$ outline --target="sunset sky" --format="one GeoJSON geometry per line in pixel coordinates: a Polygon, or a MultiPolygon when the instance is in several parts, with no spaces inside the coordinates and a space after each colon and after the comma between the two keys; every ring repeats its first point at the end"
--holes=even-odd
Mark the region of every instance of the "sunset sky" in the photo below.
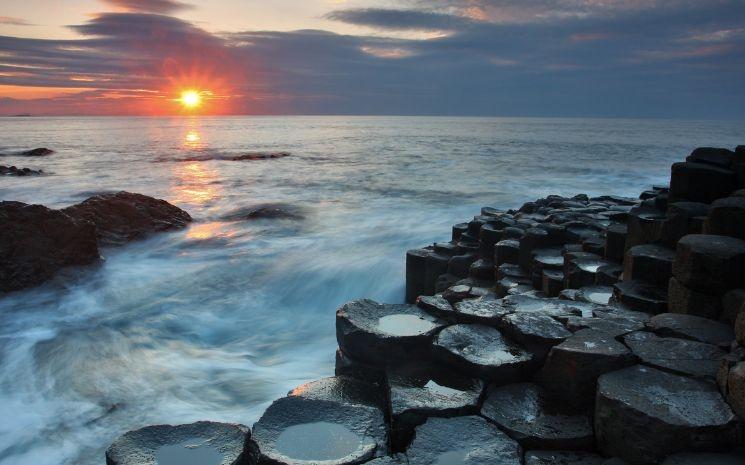
{"type": "Polygon", "coordinates": [[[660,117],[700,119],[723,118],[745,119],[745,0],[271,0],[4,0],[0,9],[0,114],[154,115],[196,112],[207,114],[361,114],[660,117]],[[199,105],[184,105],[180,96],[187,90],[199,91],[199,105]]]}

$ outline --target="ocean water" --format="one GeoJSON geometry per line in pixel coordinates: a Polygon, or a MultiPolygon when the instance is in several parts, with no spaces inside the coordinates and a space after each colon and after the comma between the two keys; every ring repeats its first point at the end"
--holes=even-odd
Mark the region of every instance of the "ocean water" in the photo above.
{"type": "Polygon", "coordinates": [[[104,249],[105,262],[96,268],[82,269],[40,287],[0,296],[0,465],[103,465],[105,447],[124,431],[149,424],[189,422],[202,419],[252,424],[271,401],[300,383],[332,374],[335,347],[334,312],[344,301],[364,297],[396,303],[403,300],[405,249],[449,239],[450,225],[476,215],[481,205],[509,208],[548,194],[613,194],[634,196],[651,185],[667,183],[670,163],[681,160],[697,145],[732,146],[745,143],[745,124],[738,122],[554,119],[361,117],[198,117],[192,118],[0,118],[0,154],[46,146],[58,152],[45,158],[0,157],[0,163],[45,170],[47,177],[0,177],[0,198],[63,208],[98,192],[127,190],[165,199],[189,211],[196,221],[186,230],[162,234],[118,248],[104,249]],[[284,204],[304,218],[227,221],[231,213],[264,204],[284,204]],[[247,154],[289,152],[285,158],[234,161],[230,158],[247,154]]]}

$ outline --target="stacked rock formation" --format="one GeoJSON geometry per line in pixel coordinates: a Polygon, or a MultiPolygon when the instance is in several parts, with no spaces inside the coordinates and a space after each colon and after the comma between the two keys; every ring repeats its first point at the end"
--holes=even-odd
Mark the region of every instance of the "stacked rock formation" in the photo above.
{"type": "Polygon", "coordinates": [[[505,212],[486,206],[473,220],[453,226],[451,240],[406,253],[406,304],[382,304],[367,299],[345,303],[336,313],[337,341],[336,376],[300,386],[272,404],[246,437],[245,464],[303,464],[560,465],[745,464],[742,433],[745,403],[745,190],[745,146],[734,150],[703,148],[673,166],[670,186],[656,186],[634,199],[611,196],[546,197],[505,212]]]}

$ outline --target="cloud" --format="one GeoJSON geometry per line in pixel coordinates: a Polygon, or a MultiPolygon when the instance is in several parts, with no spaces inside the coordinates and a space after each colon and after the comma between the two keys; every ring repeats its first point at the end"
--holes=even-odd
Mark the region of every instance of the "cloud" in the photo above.
{"type": "Polygon", "coordinates": [[[174,13],[183,10],[193,8],[193,5],[175,0],[102,0],[102,1],[115,7],[123,10],[135,12],[158,13],[163,14],[174,13]]]}
{"type": "Polygon", "coordinates": [[[0,16],[0,24],[4,25],[23,26],[28,26],[33,25],[25,20],[21,18],[12,17],[4,16],[0,16]]]}
{"type": "Polygon", "coordinates": [[[364,9],[355,9],[335,10],[324,16],[328,19],[363,26],[367,26],[380,29],[401,30],[447,30],[456,28],[463,25],[466,19],[448,14],[416,10],[402,10],[375,8],[366,8],[364,9]]]}

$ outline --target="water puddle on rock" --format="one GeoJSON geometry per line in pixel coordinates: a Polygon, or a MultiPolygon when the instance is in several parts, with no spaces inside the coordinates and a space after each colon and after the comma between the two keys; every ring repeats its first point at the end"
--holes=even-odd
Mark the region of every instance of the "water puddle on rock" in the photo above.
{"type": "Polygon", "coordinates": [[[600,292],[591,292],[584,295],[586,299],[590,301],[591,303],[595,303],[604,305],[608,304],[609,301],[612,296],[612,293],[600,292]]]}
{"type": "Polygon", "coordinates": [[[584,262],[576,262],[578,267],[583,270],[592,273],[596,273],[599,268],[605,264],[606,263],[594,261],[586,261],[584,262]]]}
{"type": "Polygon", "coordinates": [[[155,456],[157,465],[221,465],[224,455],[212,447],[205,444],[206,440],[199,438],[195,438],[178,444],[164,445],[158,448],[155,452],[155,456]]]}
{"type": "Polygon", "coordinates": [[[381,317],[378,322],[378,328],[380,331],[393,336],[416,336],[428,332],[437,326],[434,323],[416,315],[404,314],[394,314],[381,317]]]}
{"type": "Polygon", "coordinates": [[[315,422],[290,426],[279,435],[275,446],[278,452],[285,456],[295,460],[314,461],[338,460],[353,454],[362,444],[361,438],[343,425],[327,422],[315,422]]]}
{"type": "Polygon", "coordinates": [[[437,383],[432,379],[425,384],[424,388],[434,393],[446,396],[453,396],[463,394],[463,391],[444,386],[437,383]]]}
{"type": "Polygon", "coordinates": [[[462,450],[455,451],[450,451],[440,454],[435,462],[433,462],[433,465],[462,465],[466,463],[467,452],[462,450]]]}

